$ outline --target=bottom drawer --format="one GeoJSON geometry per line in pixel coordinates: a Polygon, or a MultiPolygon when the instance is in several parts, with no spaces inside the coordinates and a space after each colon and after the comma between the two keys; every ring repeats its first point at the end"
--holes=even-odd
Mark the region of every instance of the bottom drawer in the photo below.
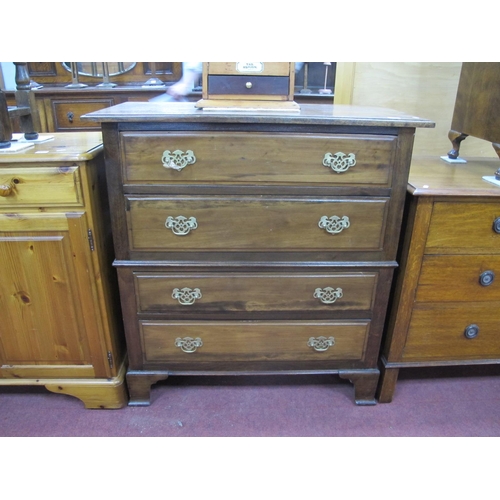
{"type": "Polygon", "coordinates": [[[140,326],[145,362],[162,362],[185,363],[195,369],[198,362],[213,361],[269,361],[359,360],[363,358],[370,325],[370,321],[307,321],[285,322],[267,321],[185,322],[175,322],[141,321],[140,326]]]}
{"type": "Polygon", "coordinates": [[[464,360],[500,358],[500,318],[496,312],[498,303],[457,303],[453,304],[435,303],[431,306],[421,307],[415,307],[412,316],[405,348],[402,359],[406,361],[445,360],[464,360]]]}

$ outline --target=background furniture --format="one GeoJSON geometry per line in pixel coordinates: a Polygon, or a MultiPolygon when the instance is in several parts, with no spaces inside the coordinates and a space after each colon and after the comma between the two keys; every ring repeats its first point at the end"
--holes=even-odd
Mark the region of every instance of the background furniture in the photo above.
{"type": "Polygon", "coordinates": [[[412,162],[408,186],[408,197],[404,222],[405,230],[393,301],[391,306],[387,333],[383,345],[381,361],[382,374],[378,397],[383,404],[392,400],[400,368],[431,366],[490,364],[500,362],[500,345],[498,309],[500,302],[500,188],[483,180],[482,175],[490,175],[496,159],[470,159],[467,164],[448,164],[437,158],[416,158],[412,162]]]}
{"type": "Polygon", "coordinates": [[[113,256],[103,159],[101,133],[56,133],[53,139],[16,154],[0,154],[0,262],[1,270],[0,291],[0,385],[43,385],[50,391],[72,395],[82,400],[87,408],[119,408],[126,404],[127,396],[124,384],[125,353],[115,273],[111,265],[113,256]]]}
{"type": "MultiPolygon", "coordinates": [[[[111,85],[103,86],[102,63],[31,62],[26,64],[34,87],[32,92],[40,122],[39,132],[59,132],[93,130],[100,131],[99,123],[83,121],[79,118],[84,114],[125,102],[145,102],[166,92],[166,87],[180,79],[182,75],[182,62],[132,63],[109,63],[111,73],[109,77],[111,85]],[[71,64],[78,64],[78,81],[83,87],[72,84],[71,64]],[[146,84],[153,78],[153,69],[156,76],[165,86],[152,85],[146,84]]],[[[306,63],[296,76],[296,93],[295,98],[296,102],[314,103],[331,102],[332,95],[320,95],[319,90],[324,84],[324,63],[306,63]]],[[[197,102],[202,96],[201,76],[199,86],[195,87],[192,93],[186,97],[188,101],[197,102]]],[[[332,63],[329,71],[327,84],[333,91],[335,79],[336,63],[332,63]]],[[[15,105],[14,93],[7,91],[6,95],[8,104],[15,105]]]]}
{"type": "Polygon", "coordinates": [[[37,108],[35,104],[34,97],[30,91],[30,80],[27,68],[27,63],[21,63],[14,63],[16,69],[15,76],[16,88],[14,105],[9,106],[5,95],[2,89],[0,89],[0,149],[7,149],[11,147],[12,137],[13,130],[18,126],[19,130],[23,133],[25,138],[29,140],[36,140],[40,129],[40,125],[38,117],[37,108]]]}
{"type": "Polygon", "coordinates": [[[236,114],[196,110],[191,103],[126,103],[81,117],[102,123],[116,260],[130,363],[127,378],[131,405],[148,405],[151,384],[172,375],[333,373],[354,382],[355,399],[358,404],[374,404],[379,373],[377,361],[396,254],[415,127],[431,127],[434,123],[392,111],[340,106],[302,105],[300,113],[236,114]]]}
{"type": "Polygon", "coordinates": [[[469,135],[492,143],[494,149],[500,159],[500,62],[464,62],[462,66],[449,138],[452,143],[452,149],[448,154],[448,158],[455,159],[459,157],[460,143],[469,135]]]}

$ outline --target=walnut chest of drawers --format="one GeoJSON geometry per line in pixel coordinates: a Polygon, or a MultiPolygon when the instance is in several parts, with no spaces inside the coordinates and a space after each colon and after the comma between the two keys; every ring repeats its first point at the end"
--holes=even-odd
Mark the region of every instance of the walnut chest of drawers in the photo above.
{"type": "Polygon", "coordinates": [[[384,341],[381,359],[382,372],[378,398],[380,402],[390,402],[394,395],[399,369],[407,367],[486,364],[500,363],[500,321],[498,314],[500,293],[500,188],[484,180],[482,176],[491,176],[499,161],[491,159],[469,160],[467,164],[450,165],[437,158],[414,158],[410,173],[405,223],[406,228],[400,257],[401,265],[397,272],[394,297],[389,318],[387,335],[384,341]]]}
{"type": "Polygon", "coordinates": [[[118,276],[130,363],[127,377],[131,405],[149,405],[151,384],[170,375],[332,373],[353,381],[357,404],[374,404],[379,372],[377,362],[395,261],[415,126],[433,127],[433,123],[391,111],[305,104],[299,113],[250,114],[198,110],[190,103],[127,103],[81,117],[102,124],[118,276]]]}

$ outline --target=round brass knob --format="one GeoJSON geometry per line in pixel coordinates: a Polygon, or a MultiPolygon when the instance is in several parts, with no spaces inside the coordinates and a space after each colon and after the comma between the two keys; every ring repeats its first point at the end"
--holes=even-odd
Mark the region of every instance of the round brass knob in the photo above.
{"type": "Polygon", "coordinates": [[[478,336],[479,332],[479,328],[478,325],[474,324],[470,324],[472,325],[467,326],[464,332],[465,337],[469,339],[472,339],[478,336]]]}
{"type": "Polygon", "coordinates": [[[479,279],[479,283],[483,286],[488,286],[492,284],[495,278],[495,275],[493,271],[489,270],[480,274],[479,279]]]}
{"type": "Polygon", "coordinates": [[[252,83],[250,82],[248,82],[245,84],[246,88],[251,89],[252,87],[252,83]]]}

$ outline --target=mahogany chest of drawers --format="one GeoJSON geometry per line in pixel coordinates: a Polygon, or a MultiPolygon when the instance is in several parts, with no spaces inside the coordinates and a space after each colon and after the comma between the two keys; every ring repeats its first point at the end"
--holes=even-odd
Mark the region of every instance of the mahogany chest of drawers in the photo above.
{"type": "Polygon", "coordinates": [[[305,104],[299,113],[248,114],[198,110],[190,103],[126,103],[81,117],[102,124],[116,258],[130,363],[127,378],[131,405],[149,405],[151,384],[172,375],[335,373],[353,382],[357,404],[374,404],[379,372],[377,361],[396,255],[415,126],[433,127],[431,122],[392,111],[305,104]]]}
{"type": "Polygon", "coordinates": [[[394,395],[399,369],[407,367],[487,364],[500,363],[500,321],[498,317],[500,290],[498,281],[500,273],[500,188],[484,180],[482,176],[491,176],[498,162],[493,159],[472,159],[466,164],[449,165],[438,158],[416,158],[412,164],[409,181],[405,223],[406,228],[400,257],[401,265],[397,272],[395,291],[381,357],[382,371],[379,390],[379,402],[390,402],[394,395]]]}

